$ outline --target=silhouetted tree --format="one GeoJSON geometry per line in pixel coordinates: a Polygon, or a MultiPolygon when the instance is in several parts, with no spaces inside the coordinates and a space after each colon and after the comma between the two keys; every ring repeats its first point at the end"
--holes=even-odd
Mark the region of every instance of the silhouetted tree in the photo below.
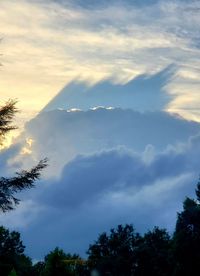
{"type": "Polygon", "coordinates": [[[197,184],[197,187],[195,191],[196,193],[198,203],[200,203],[200,178],[197,184]]]}
{"type": "Polygon", "coordinates": [[[24,254],[21,255],[17,257],[16,272],[18,276],[34,276],[33,271],[32,262],[31,258],[27,256],[24,254]]]}
{"type": "Polygon", "coordinates": [[[29,258],[24,255],[24,251],[25,247],[22,242],[20,238],[20,234],[18,232],[14,231],[10,231],[1,226],[0,229],[0,275],[3,276],[7,276],[12,270],[13,269],[16,271],[18,276],[29,276],[28,271],[30,271],[32,264],[30,258],[29,258]]]}
{"type": "Polygon", "coordinates": [[[42,273],[44,269],[45,265],[46,264],[42,261],[38,262],[37,263],[33,265],[32,270],[32,275],[35,276],[40,276],[42,273]]]}
{"type": "MultiPolygon", "coordinates": [[[[5,212],[14,209],[17,204],[21,201],[17,198],[16,198],[15,194],[23,190],[28,189],[33,187],[36,180],[40,178],[41,171],[47,166],[47,159],[43,159],[34,167],[28,171],[24,170],[20,172],[17,172],[15,176],[11,178],[7,178],[3,177],[0,178],[0,211],[5,212]]],[[[15,106],[16,102],[11,100],[4,105],[4,106],[0,107],[0,143],[2,144],[6,134],[10,131],[16,128],[16,127],[12,125],[13,119],[15,114],[17,110],[15,106]]]]}
{"type": "MultiPolygon", "coordinates": [[[[178,215],[173,241],[174,239],[174,255],[176,263],[175,275],[179,276],[180,275],[184,276],[185,275],[195,275],[199,268],[200,258],[200,204],[196,201],[190,198],[186,198],[183,204],[183,210],[180,214],[179,212],[178,215]]],[[[199,201],[199,183],[198,185],[196,194],[199,201]]]]}
{"type": "Polygon", "coordinates": [[[160,276],[165,276],[172,275],[173,268],[172,264],[171,251],[171,239],[169,235],[165,229],[160,229],[156,226],[152,231],[148,231],[144,236],[138,248],[137,253],[137,266],[136,275],[141,276],[149,275],[160,276]]]}
{"type": "Polygon", "coordinates": [[[13,210],[17,204],[19,204],[20,200],[19,199],[15,197],[15,194],[23,190],[28,189],[34,187],[34,182],[40,178],[41,169],[42,171],[47,165],[47,159],[44,159],[39,162],[35,167],[28,171],[24,170],[20,172],[17,172],[15,177],[9,178],[1,177],[0,180],[0,210],[4,212],[11,210],[13,210]]]}
{"type": "Polygon", "coordinates": [[[137,232],[136,234],[132,225],[126,225],[124,226],[120,225],[115,229],[111,229],[109,236],[105,233],[101,234],[96,242],[92,245],[90,245],[88,252],[87,252],[89,256],[88,260],[90,268],[99,271],[102,276],[106,275],[125,276],[129,276],[134,275],[137,265],[136,252],[138,247],[141,242],[141,237],[137,232]]]}
{"type": "Polygon", "coordinates": [[[0,145],[2,144],[6,134],[10,131],[16,129],[16,126],[12,125],[13,121],[15,115],[18,111],[16,107],[16,101],[14,100],[9,100],[4,106],[0,107],[0,145]]]}
{"type": "Polygon", "coordinates": [[[8,276],[17,276],[17,274],[14,268],[9,274],[8,276]]]}
{"type": "Polygon", "coordinates": [[[66,254],[62,249],[56,248],[53,251],[48,254],[45,258],[45,263],[44,268],[41,274],[41,276],[53,276],[57,275],[62,276],[74,276],[83,275],[85,274],[80,274],[77,272],[77,268],[76,261],[80,261],[81,260],[79,256],[77,255],[66,254]]]}

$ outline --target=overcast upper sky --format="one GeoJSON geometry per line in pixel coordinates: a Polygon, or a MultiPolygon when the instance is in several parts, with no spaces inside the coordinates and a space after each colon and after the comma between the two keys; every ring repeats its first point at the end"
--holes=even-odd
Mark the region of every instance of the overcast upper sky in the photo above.
{"type": "Polygon", "coordinates": [[[171,99],[162,109],[177,112],[188,118],[200,120],[199,110],[200,100],[199,92],[200,84],[199,80],[200,60],[200,1],[158,1],[154,0],[150,1],[127,0],[121,1],[114,0],[110,1],[85,1],[79,0],[75,1],[27,0],[2,0],[0,4],[0,34],[3,39],[0,46],[2,65],[1,69],[0,88],[1,100],[14,97],[20,100],[19,106],[31,116],[40,110],[71,80],[85,79],[90,85],[105,78],[121,85],[141,75],[151,76],[163,70],[173,64],[173,73],[166,83],[162,86],[162,92],[170,95],[171,99]]]}
{"type": "Polygon", "coordinates": [[[2,38],[0,46],[1,57],[0,98],[1,103],[10,98],[19,98],[18,108],[22,110],[18,116],[26,122],[24,130],[13,142],[10,148],[2,150],[0,156],[0,175],[12,175],[16,171],[29,168],[45,157],[49,157],[49,166],[43,174],[42,181],[31,191],[21,194],[22,203],[16,210],[4,215],[0,214],[0,223],[10,228],[19,230],[27,247],[27,253],[35,259],[40,259],[50,250],[57,246],[64,248],[67,252],[75,252],[84,255],[90,242],[97,238],[97,234],[121,223],[133,223],[138,231],[143,232],[157,224],[173,232],[177,211],[181,210],[182,202],[186,196],[193,196],[200,169],[199,161],[200,147],[200,1],[122,0],[100,1],[84,0],[0,0],[0,34],[2,38]]]}

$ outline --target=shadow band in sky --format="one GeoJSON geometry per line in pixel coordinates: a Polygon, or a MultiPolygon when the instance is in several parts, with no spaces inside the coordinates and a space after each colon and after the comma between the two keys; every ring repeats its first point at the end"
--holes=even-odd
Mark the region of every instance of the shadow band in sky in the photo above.
{"type": "Polygon", "coordinates": [[[166,94],[163,88],[172,76],[174,72],[173,66],[169,66],[153,76],[141,75],[125,84],[114,84],[110,82],[110,80],[103,81],[91,87],[89,87],[86,83],[79,81],[74,81],[67,85],[60,91],[56,97],[52,99],[42,111],[48,111],[60,108],[67,109],[78,108],[83,110],[87,110],[92,107],[102,106],[107,107],[111,107],[130,108],[139,111],[152,111],[163,110],[170,101],[171,99],[170,95],[166,94]]]}

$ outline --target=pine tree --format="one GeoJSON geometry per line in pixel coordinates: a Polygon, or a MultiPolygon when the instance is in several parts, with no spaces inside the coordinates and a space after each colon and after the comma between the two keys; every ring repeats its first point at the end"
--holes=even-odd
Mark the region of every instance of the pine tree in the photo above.
{"type": "MultiPolygon", "coordinates": [[[[15,195],[17,193],[23,190],[33,188],[36,180],[40,179],[41,172],[47,165],[47,159],[43,159],[34,167],[28,171],[24,170],[20,172],[17,172],[15,176],[11,178],[7,178],[3,177],[0,178],[0,211],[5,212],[12,210],[18,205],[20,201],[15,195]]],[[[17,128],[13,124],[13,120],[16,113],[18,111],[16,107],[16,101],[10,99],[4,106],[0,107],[0,146],[3,142],[7,133],[12,130],[17,128]]]]}
{"type": "Polygon", "coordinates": [[[16,129],[16,126],[12,125],[13,121],[15,115],[18,111],[16,107],[16,101],[12,100],[8,100],[1,108],[0,106],[0,144],[1,146],[5,138],[5,135],[10,131],[16,129]]]}

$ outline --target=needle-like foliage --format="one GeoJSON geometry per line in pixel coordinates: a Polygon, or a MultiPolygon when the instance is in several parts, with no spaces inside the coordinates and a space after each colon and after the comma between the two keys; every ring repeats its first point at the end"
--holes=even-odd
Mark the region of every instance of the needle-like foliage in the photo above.
{"type": "Polygon", "coordinates": [[[35,181],[39,179],[40,177],[41,172],[47,165],[47,159],[45,159],[40,161],[37,165],[28,171],[24,170],[16,173],[16,176],[9,178],[1,177],[0,180],[0,211],[4,212],[9,211],[14,209],[16,205],[18,205],[20,201],[19,199],[15,197],[15,194],[23,190],[32,188],[34,185],[35,181]]]}
{"type": "Polygon", "coordinates": [[[3,141],[5,137],[5,136],[8,132],[17,128],[16,126],[12,125],[13,124],[13,120],[15,115],[18,110],[16,107],[16,100],[10,100],[6,102],[6,104],[0,107],[0,143],[1,145],[3,141]]]}
{"type": "MultiPolygon", "coordinates": [[[[0,180],[0,211],[5,212],[12,210],[20,203],[20,199],[16,197],[16,193],[20,192],[20,191],[34,187],[35,181],[39,179],[42,171],[47,165],[47,159],[42,159],[36,166],[29,170],[25,170],[16,173],[14,177],[9,178],[1,177],[0,180]]],[[[16,107],[16,101],[10,99],[4,106],[0,107],[0,145],[3,141],[5,139],[5,135],[10,131],[17,128],[13,124],[13,120],[16,113],[18,111],[16,107]]]]}

